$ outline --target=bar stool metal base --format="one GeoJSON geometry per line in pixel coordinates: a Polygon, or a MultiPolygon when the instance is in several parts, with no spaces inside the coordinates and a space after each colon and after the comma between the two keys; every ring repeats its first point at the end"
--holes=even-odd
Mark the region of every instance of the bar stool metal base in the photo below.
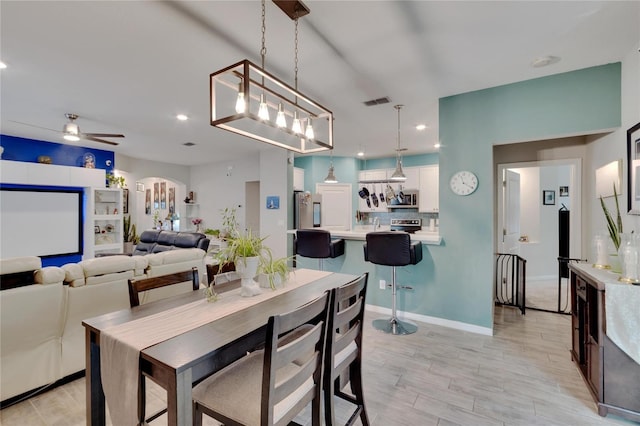
{"type": "Polygon", "coordinates": [[[415,333],[417,330],[417,325],[409,321],[401,321],[396,318],[392,318],[388,319],[377,319],[372,322],[373,327],[378,330],[388,334],[399,335],[406,335],[415,333]]]}

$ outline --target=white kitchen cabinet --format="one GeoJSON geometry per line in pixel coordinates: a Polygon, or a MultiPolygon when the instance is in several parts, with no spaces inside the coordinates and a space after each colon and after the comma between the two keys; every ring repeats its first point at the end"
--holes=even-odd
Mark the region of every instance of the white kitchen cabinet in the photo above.
{"type": "Polygon", "coordinates": [[[123,216],[122,212],[123,200],[122,190],[118,188],[91,188],[86,191],[87,197],[87,217],[85,221],[85,228],[84,259],[94,258],[97,254],[108,253],[123,253],[123,216]]]}
{"type": "MultiPolygon", "coordinates": [[[[403,167],[404,173],[407,178],[402,184],[402,189],[419,189],[419,167],[403,167]]],[[[389,177],[394,172],[392,171],[389,177]]]]}
{"type": "Polygon", "coordinates": [[[304,191],[304,186],[305,170],[302,168],[294,167],[293,172],[293,187],[294,191],[304,191]]]}
{"type": "Polygon", "coordinates": [[[425,213],[439,212],[439,165],[423,166],[419,168],[419,212],[427,212],[425,213]]]}

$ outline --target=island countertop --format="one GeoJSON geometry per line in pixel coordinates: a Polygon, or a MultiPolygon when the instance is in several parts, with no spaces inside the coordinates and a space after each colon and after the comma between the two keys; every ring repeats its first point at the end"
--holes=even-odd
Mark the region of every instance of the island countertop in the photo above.
{"type": "MultiPolygon", "coordinates": [[[[333,238],[334,237],[344,238],[346,240],[357,240],[362,241],[366,240],[366,234],[373,231],[373,226],[369,225],[357,226],[350,230],[340,230],[321,228],[316,229],[324,229],[330,232],[333,238]]],[[[411,234],[411,241],[419,241],[423,244],[430,245],[439,245],[442,243],[442,239],[438,232],[422,230],[411,234]]],[[[389,226],[380,226],[376,231],[389,231],[389,226]]],[[[293,234],[297,230],[289,230],[286,232],[293,234]]]]}

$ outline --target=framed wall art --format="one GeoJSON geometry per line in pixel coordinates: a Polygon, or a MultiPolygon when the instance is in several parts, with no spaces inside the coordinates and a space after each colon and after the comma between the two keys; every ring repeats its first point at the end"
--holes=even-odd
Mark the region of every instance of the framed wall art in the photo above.
{"type": "Polygon", "coordinates": [[[159,182],[155,182],[154,185],[154,208],[155,210],[159,209],[160,206],[159,201],[160,197],[159,182]]]}
{"type": "Polygon", "coordinates": [[[151,189],[146,189],[145,196],[145,214],[147,215],[151,215],[151,189]]]}
{"type": "Polygon", "coordinates": [[[122,209],[124,214],[128,214],[129,212],[129,191],[127,188],[123,188],[122,192],[123,196],[123,209],[122,209]]]}
{"type": "Polygon", "coordinates": [[[559,189],[559,196],[562,197],[568,197],[569,195],[569,186],[560,186],[559,189]]]}
{"type": "Polygon", "coordinates": [[[165,209],[167,208],[166,203],[167,205],[167,197],[166,193],[167,187],[166,181],[164,181],[160,183],[160,207],[161,209],[165,209]]]}
{"type": "Polygon", "coordinates": [[[543,190],[543,205],[554,205],[556,204],[555,199],[555,191],[553,190],[543,190]]]}
{"type": "Polygon", "coordinates": [[[175,214],[175,187],[170,187],[168,191],[169,191],[169,212],[171,215],[175,214]]]}
{"type": "Polygon", "coordinates": [[[640,182],[638,181],[640,178],[640,122],[639,122],[627,130],[627,208],[629,214],[640,215],[640,182]]]}

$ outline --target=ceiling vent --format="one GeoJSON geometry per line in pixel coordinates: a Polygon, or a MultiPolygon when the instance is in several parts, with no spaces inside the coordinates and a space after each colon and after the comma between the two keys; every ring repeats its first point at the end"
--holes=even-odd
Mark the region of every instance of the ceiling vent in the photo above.
{"type": "Polygon", "coordinates": [[[371,106],[385,104],[389,103],[390,101],[389,97],[383,97],[381,98],[375,99],[363,102],[366,106],[371,106]]]}
{"type": "Polygon", "coordinates": [[[196,145],[195,143],[191,142],[187,142],[182,145],[189,147],[196,145]]]}

